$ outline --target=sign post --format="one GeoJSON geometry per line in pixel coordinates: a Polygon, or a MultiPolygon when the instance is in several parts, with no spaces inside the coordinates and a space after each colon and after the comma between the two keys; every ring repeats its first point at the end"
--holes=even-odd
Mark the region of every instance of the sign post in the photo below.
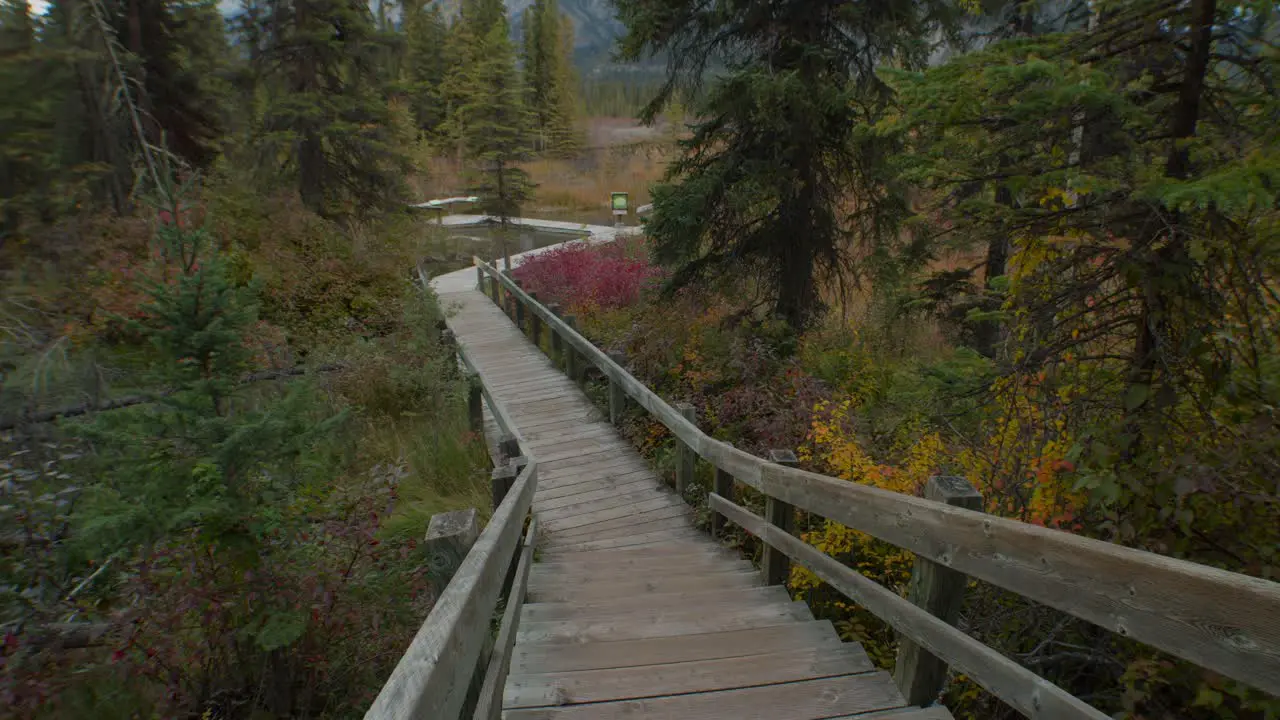
{"type": "Polygon", "coordinates": [[[623,225],[623,219],[628,213],[628,194],[625,192],[611,192],[611,206],[612,212],[615,217],[615,226],[619,227],[623,225]]]}

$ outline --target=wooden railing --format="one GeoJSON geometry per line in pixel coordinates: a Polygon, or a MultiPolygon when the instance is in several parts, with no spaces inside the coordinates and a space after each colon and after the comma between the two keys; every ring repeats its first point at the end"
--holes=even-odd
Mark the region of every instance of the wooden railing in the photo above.
{"type": "Polygon", "coordinates": [[[537,482],[537,460],[530,455],[521,455],[522,438],[504,407],[492,395],[482,373],[475,367],[462,346],[457,351],[472,380],[472,414],[478,418],[482,393],[503,435],[512,446],[504,452],[506,463],[494,469],[494,514],[431,609],[427,618],[365,716],[366,720],[455,719],[495,720],[500,716],[502,695],[519,624],[537,533],[537,520],[530,513],[537,482]],[[506,603],[496,640],[489,629],[499,602],[505,595],[506,603]]]}
{"type": "MultiPolygon", "coordinates": [[[[968,577],[985,581],[1268,692],[1280,695],[1280,584],[986,514],[974,508],[975,492],[963,478],[934,478],[924,499],[825,476],[756,457],[702,433],[687,413],[672,407],[574,329],[574,321],[539,302],[506,273],[476,258],[478,283],[541,346],[543,328],[552,333],[551,346],[572,378],[579,379],[587,362],[609,379],[611,416],[616,420],[621,403],[629,397],[665,426],[688,452],[716,467],[716,480],[708,498],[711,509],[763,541],[771,582],[782,582],[786,575],[777,564],[789,557],[891,625],[902,639],[895,677],[910,703],[928,704],[939,696],[949,665],[1030,718],[1107,718],[1104,714],[953,626],[968,577]],[[796,508],[825,517],[913,552],[917,556],[910,599],[905,599],[796,538],[788,529],[796,508]],[[734,482],[754,488],[767,498],[765,519],[730,501],[734,482]]],[[[692,470],[681,467],[676,485],[690,481],[692,470]]]]}

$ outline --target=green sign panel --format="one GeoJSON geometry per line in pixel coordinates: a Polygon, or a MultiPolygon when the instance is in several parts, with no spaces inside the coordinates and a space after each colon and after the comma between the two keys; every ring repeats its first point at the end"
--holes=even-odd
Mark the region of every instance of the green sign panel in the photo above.
{"type": "Polygon", "coordinates": [[[611,195],[611,203],[612,209],[616,212],[621,212],[625,213],[628,209],[628,194],[624,192],[613,192],[611,195]]]}

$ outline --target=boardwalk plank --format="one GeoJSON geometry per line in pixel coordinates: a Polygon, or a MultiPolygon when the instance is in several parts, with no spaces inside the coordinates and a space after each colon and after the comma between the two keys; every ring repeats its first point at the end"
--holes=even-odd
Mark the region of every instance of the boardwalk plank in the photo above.
{"type": "MultiPolygon", "coordinates": [[[[635,720],[639,718],[806,720],[812,718],[861,717],[895,708],[894,720],[947,720],[945,711],[908,709],[886,674],[875,673],[860,646],[840,643],[829,621],[815,621],[806,604],[793,601],[782,586],[767,586],[750,563],[693,528],[692,511],[607,421],[605,415],[529,341],[487,297],[474,290],[474,270],[445,282],[441,302],[452,310],[447,322],[520,437],[521,451],[537,461],[539,480],[532,507],[540,522],[537,550],[507,682],[503,717],[512,720],[635,720]]],[[[486,418],[486,432],[495,433],[493,418],[486,418]]]]}
{"type": "Polygon", "coordinates": [[[717,720],[725,718],[740,720],[809,720],[877,711],[903,705],[902,699],[887,673],[864,673],[839,677],[745,688],[616,702],[595,703],[552,708],[524,708],[504,711],[504,720],[635,720],[651,718],[690,720],[717,720]]]}
{"type": "Polygon", "coordinates": [[[800,649],[777,653],[666,664],[646,667],[509,676],[504,702],[506,708],[553,706],[733,689],[862,673],[873,670],[872,664],[860,647],[852,645],[800,649]]]}

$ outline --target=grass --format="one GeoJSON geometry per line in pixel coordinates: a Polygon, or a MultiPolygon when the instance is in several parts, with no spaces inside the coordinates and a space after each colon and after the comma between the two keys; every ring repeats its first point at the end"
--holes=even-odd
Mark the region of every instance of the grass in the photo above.
{"type": "Polygon", "coordinates": [[[483,521],[491,514],[487,469],[488,457],[483,441],[468,429],[465,408],[458,407],[445,414],[430,416],[403,416],[393,423],[381,422],[364,433],[376,456],[401,461],[408,473],[399,484],[399,503],[384,527],[384,532],[397,539],[422,538],[432,515],[472,507],[477,509],[483,521]]]}
{"type": "MultiPolygon", "coordinates": [[[[669,148],[660,144],[642,144],[585,149],[577,157],[569,159],[544,158],[532,161],[524,166],[536,186],[534,197],[524,208],[525,215],[543,217],[573,212],[572,220],[611,224],[610,192],[628,192],[632,209],[651,202],[649,188],[663,177],[670,154],[669,148]]],[[[431,166],[429,175],[415,183],[422,200],[467,195],[466,168],[452,158],[438,158],[431,166]]]]}

